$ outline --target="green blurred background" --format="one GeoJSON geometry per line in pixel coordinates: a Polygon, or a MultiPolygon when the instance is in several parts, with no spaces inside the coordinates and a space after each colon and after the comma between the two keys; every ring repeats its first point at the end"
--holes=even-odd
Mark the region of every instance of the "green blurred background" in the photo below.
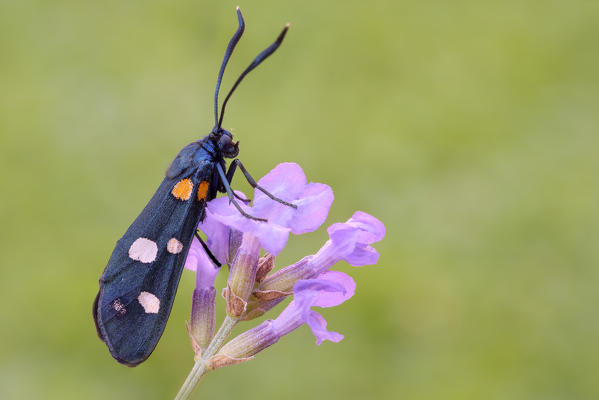
{"type": "MultiPolygon", "coordinates": [[[[310,180],[329,184],[337,195],[326,224],[345,220],[358,208],[379,217],[388,227],[378,266],[358,268],[339,265],[358,281],[357,295],[343,306],[323,312],[331,328],[347,335],[342,343],[318,346],[305,326],[248,363],[216,371],[202,380],[194,398],[297,399],[599,399],[599,293],[598,133],[599,113],[599,3],[595,1],[304,1],[240,1],[248,27],[225,76],[225,90],[258,51],[268,45],[288,20],[293,26],[281,50],[245,80],[230,104],[224,124],[241,140],[241,159],[259,177],[281,161],[300,162],[310,180]]],[[[185,328],[194,277],[185,272],[171,318],[159,346],[147,362],[133,369],[116,364],[96,335],[90,312],[98,280],[115,243],[155,190],[166,166],[182,146],[206,134],[212,126],[212,98],[216,75],[227,42],[236,25],[233,1],[0,1],[0,111],[1,245],[0,399],[138,398],[159,399],[173,397],[193,363],[185,328]]],[[[277,263],[282,266],[316,250],[327,237],[323,227],[317,233],[292,238],[277,263]]],[[[249,189],[237,176],[234,187],[249,189]]]]}

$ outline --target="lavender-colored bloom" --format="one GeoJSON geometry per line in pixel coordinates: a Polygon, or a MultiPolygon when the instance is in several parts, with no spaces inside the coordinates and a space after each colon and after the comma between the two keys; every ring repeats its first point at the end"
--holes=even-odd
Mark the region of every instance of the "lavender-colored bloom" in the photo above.
{"type": "Polygon", "coordinates": [[[333,193],[330,187],[321,183],[308,183],[305,174],[299,165],[294,163],[283,163],[278,165],[257,183],[275,196],[297,205],[297,210],[277,202],[273,203],[262,191],[256,191],[253,208],[257,215],[268,219],[269,223],[289,228],[295,235],[314,231],[325,221],[334,198],[333,193]]]}
{"type": "Polygon", "coordinates": [[[385,227],[378,219],[366,213],[357,210],[347,222],[334,224],[327,229],[330,237],[330,241],[335,249],[328,250],[336,253],[336,257],[340,257],[353,266],[360,266],[376,264],[379,257],[378,253],[370,244],[381,240],[385,235],[385,227]]]}
{"type": "Polygon", "coordinates": [[[344,338],[342,334],[326,330],[327,323],[321,315],[310,309],[314,306],[323,307],[332,307],[342,303],[354,295],[356,284],[350,276],[342,272],[336,271],[328,271],[323,273],[316,279],[301,280],[294,285],[294,299],[273,322],[273,328],[281,337],[304,323],[310,327],[316,339],[316,344],[320,345],[324,339],[337,343],[344,338]]]}
{"type": "Polygon", "coordinates": [[[325,220],[334,197],[330,187],[320,183],[307,183],[305,175],[300,166],[294,163],[283,163],[273,169],[268,174],[258,181],[259,185],[277,197],[288,202],[295,204],[297,208],[290,207],[272,200],[259,190],[255,190],[253,203],[252,207],[240,204],[247,213],[256,217],[267,219],[268,223],[261,222],[249,219],[240,214],[238,210],[230,204],[227,198],[217,198],[208,203],[206,221],[200,225],[200,229],[205,232],[216,232],[220,235],[226,235],[220,226],[211,226],[215,221],[232,229],[246,233],[251,233],[259,239],[261,245],[265,250],[274,255],[278,254],[286,244],[289,233],[300,234],[316,230],[325,220]]]}
{"type": "Polygon", "coordinates": [[[283,336],[298,328],[305,323],[310,327],[316,339],[316,344],[320,345],[325,339],[334,342],[340,342],[344,336],[338,333],[326,329],[327,323],[321,315],[311,309],[315,306],[322,307],[332,307],[340,304],[353,296],[355,292],[356,285],[352,278],[344,273],[336,271],[328,271],[313,279],[298,281],[294,287],[294,299],[275,320],[267,320],[258,326],[247,331],[234,338],[221,349],[217,356],[238,360],[247,359],[275,343],[283,336]]]}
{"type": "MultiPolygon", "coordinates": [[[[294,293],[294,299],[278,318],[245,333],[244,343],[255,335],[269,337],[267,347],[274,337],[278,338],[307,322],[320,344],[323,340],[338,341],[344,336],[326,330],[326,321],[317,313],[311,310],[312,306],[330,307],[339,304],[353,295],[355,284],[350,277],[340,272],[327,271],[337,262],[343,260],[355,266],[374,264],[378,259],[378,252],[370,245],[384,238],[386,228],[379,220],[366,213],[358,211],[346,222],[333,224],[327,230],[330,238],[315,255],[306,257],[295,264],[266,277],[259,285],[249,304],[257,273],[260,246],[275,256],[285,245],[290,232],[300,234],[317,229],[325,220],[333,199],[332,190],[326,185],[306,182],[306,177],[298,164],[284,163],[276,167],[257,183],[274,195],[297,206],[293,208],[274,201],[256,189],[253,207],[239,203],[248,214],[267,219],[268,223],[255,221],[244,217],[225,197],[211,200],[207,206],[206,219],[198,226],[208,235],[208,246],[219,261],[227,261],[231,266],[228,285],[223,293],[227,301],[227,313],[236,318],[252,319],[280,303],[289,293],[294,293]]],[[[193,310],[206,310],[207,306],[200,304],[202,291],[212,287],[217,270],[198,241],[194,238],[185,267],[197,270],[193,310]]],[[[208,308],[213,309],[213,303],[208,308]]]]}
{"type": "Polygon", "coordinates": [[[290,232],[296,234],[305,233],[316,229],[324,222],[333,199],[332,190],[327,185],[315,183],[307,183],[305,175],[299,165],[292,163],[284,163],[277,166],[257,183],[274,196],[293,204],[293,207],[278,202],[256,189],[252,208],[242,202],[238,205],[248,214],[267,220],[268,222],[258,221],[245,217],[225,197],[211,200],[207,206],[206,220],[199,226],[209,237],[209,248],[217,251],[219,260],[226,259],[231,267],[227,287],[224,293],[227,303],[227,314],[236,318],[242,317],[246,310],[247,303],[254,288],[261,247],[274,256],[282,250],[286,243],[290,232]],[[241,242],[231,246],[232,238],[241,238],[241,242]],[[210,243],[210,235],[214,235],[216,244],[210,243]]]}
{"type": "Polygon", "coordinates": [[[246,361],[261,351],[277,342],[280,338],[304,324],[309,326],[319,346],[324,340],[338,342],[345,338],[341,333],[327,330],[327,321],[312,307],[333,307],[354,296],[356,284],[346,273],[328,270],[336,263],[343,260],[354,266],[375,264],[380,254],[370,245],[384,238],[386,228],[379,220],[359,210],[348,221],[331,225],[328,229],[329,239],[316,254],[307,256],[295,264],[271,274],[275,256],[283,249],[290,233],[301,234],[316,230],[326,218],[333,199],[333,192],[327,185],[307,182],[303,170],[296,164],[284,163],[277,166],[257,183],[276,197],[297,206],[292,207],[279,203],[260,191],[255,189],[253,207],[240,201],[239,206],[248,214],[268,220],[261,222],[245,217],[225,198],[214,199],[207,204],[206,217],[199,227],[208,237],[207,246],[220,262],[230,264],[228,282],[222,293],[225,298],[229,324],[253,319],[274,307],[291,294],[295,297],[276,319],[267,321],[239,335],[226,344],[214,355],[210,351],[213,347],[215,296],[214,280],[218,270],[199,242],[194,238],[185,267],[196,271],[196,287],[193,298],[191,336],[196,357],[200,357],[209,342],[208,353],[201,359],[207,362],[208,368],[213,369],[246,361]],[[260,259],[261,247],[268,253],[260,259]]]}
{"type": "Polygon", "coordinates": [[[326,271],[339,261],[344,260],[354,266],[360,266],[377,263],[379,254],[371,245],[385,237],[385,227],[377,218],[358,210],[348,221],[331,225],[327,230],[330,238],[315,255],[306,257],[294,264],[278,271],[266,278],[258,288],[262,291],[276,290],[281,291],[289,291],[297,281],[316,277],[326,271]]]}

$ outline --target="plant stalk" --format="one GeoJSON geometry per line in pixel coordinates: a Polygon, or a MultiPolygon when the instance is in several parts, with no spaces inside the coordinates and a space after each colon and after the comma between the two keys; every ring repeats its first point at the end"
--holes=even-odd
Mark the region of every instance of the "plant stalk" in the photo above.
{"type": "Polygon", "coordinates": [[[207,367],[209,359],[218,352],[236,325],[238,321],[237,319],[227,315],[225,319],[206,349],[202,352],[201,359],[197,360],[174,400],[187,400],[203,375],[209,371],[207,367]]]}

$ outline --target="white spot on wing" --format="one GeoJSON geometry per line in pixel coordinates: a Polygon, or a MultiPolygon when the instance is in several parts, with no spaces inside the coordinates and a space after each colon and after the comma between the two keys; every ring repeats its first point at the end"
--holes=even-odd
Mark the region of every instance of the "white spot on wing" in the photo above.
{"type": "Polygon", "coordinates": [[[158,250],[157,244],[153,241],[146,238],[139,238],[134,241],[129,250],[129,256],[131,259],[139,261],[143,263],[149,263],[153,262],[156,258],[158,250]]]}
{"type": "Polygon", "coordinates": [[[171,238],[168,242],[167,244],[167,248],[168,252],[172,254],[176,254],[180,253],[183,249],[183,245],[180,241],[175,238],[171,238]]]}
{"type": "Polygon", "coordinates": [[[153,294],[149,292],[142,291],[139,295],[137,299],[144,309],[146,313],[156,314],[159,310],[160,306],[160,300],[153,294]]]}

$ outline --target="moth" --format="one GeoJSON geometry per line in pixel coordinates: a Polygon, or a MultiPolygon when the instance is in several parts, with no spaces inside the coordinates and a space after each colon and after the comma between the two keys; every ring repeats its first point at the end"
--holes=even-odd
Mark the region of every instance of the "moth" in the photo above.
{"type": "MultiPolygon", "coordinates": [[[[277,50],[284,38],[289,27],[288,23],[274,42],[257,56],[238,78],[225,98],[219,114],[218,109],[218,97],[222,79],[228,61],[244,31],[245,24],[241,11],[237,7],[238,27],[228,44],[218,75],[214,98],[214,111],[215,125],[207,136],[186,146],[179,152],[166,171],[164,179],[147,205],[118,242],[99,281],[99,290],[93,305],[93,315],[98,335],[106,344],[111,354],[118,362],[130,366],[136,366],[148,358],[156,346],[163,332],[170,313],[185,261],[198,225],[205,218],[207,202],[215,198],[218,192],[226,193],[231,203],[247,218],[264,221],[248,214],[240,207],[229,185],[238,166],[252,187],[262,191],[272,199],[292,207],[296,206],[275,197],[257,184],[238,159],[239,147],[229,132],[221,127],[226,105],[232,94],[246,75],[277,50]],[[227,170],[225,159],[234,159],[227,170]]],[[[200,241],[216,266],[220,266],[203,241],[200,241]]]]}

